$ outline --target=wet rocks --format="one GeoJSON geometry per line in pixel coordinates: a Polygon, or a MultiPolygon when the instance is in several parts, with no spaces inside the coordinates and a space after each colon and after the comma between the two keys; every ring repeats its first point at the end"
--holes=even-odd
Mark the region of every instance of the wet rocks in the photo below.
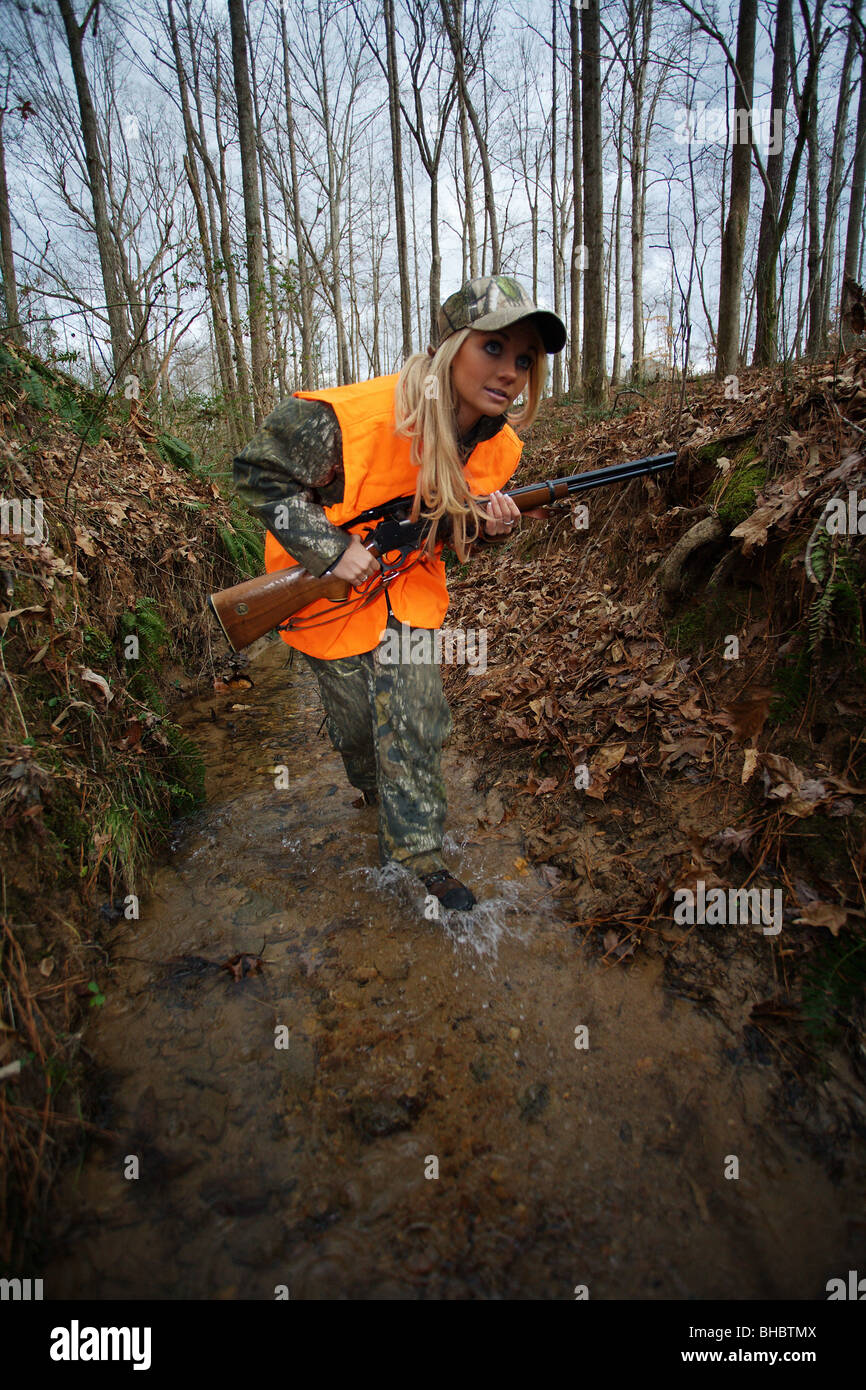
{"type": "Polygon", "coordinates": [[[405,960],[390,960],[378,959],[376,966],[378,975],[384,980],[390,982],[407,980],[410,972],[409,962],[405,960]]]}
{"type": "Polygon", "coordinates": [[[490,1059],[483,1051],[479,1056],[469,1063],[469,1069],[473,1078],[477,1083],[482,1084],[488,1080],[492,1074],[492,1065],[490,1059]]]}
{"type": "Polygon", "coordinates": [[[258,1179],[241,1175],[225,1174],[203,1183],[199,1189],[199,1197],[206,1206],[222,1217],[247,1219],[264,1213],[270,1205],[272,1197],[277,1197],[282,1204],[295,1188],[296,1180],[289,1179],[277,1189],[270,1190],[258,1179]]]}
{"type": "Polygon", "coordinates": [[[229,1237],[227,1245],[232,1257],[238,1264],[260,1270],[262,1266],[272,1264],[281,1254],[285,1240],[284,1232],[277,1224],[268,1225],[258,1222],[247,1226],[241,1226],[234,1230],[229,1237]]]}
{"type": "Polygon", "coordinates": [[[281,1067],[285,1070],[290,1085],[297,1087],[310,1087],[315,1079],[316,1057],[314,1047],[303,1038],[293,1036],[289,1047],[280,1054],[281,1067]]]}
{"type": "Polygon", "coordinates": [[[531,1122],[537,1119],[546,1108],[549,1102],[549,1091],[547,1083],[531,1083],[519,1098],[518,1103],[522,1121],[531,1122]]]}
{"type": "Polygon", "coordinates": [[[411,1120],[405,1109],[394,1101],[380,1101],[369,1099],[356,1102],[351,1108],[351,1118],[354,1127],[362,1139],[368,1142],[410,1128],[411,1120]]]}
{"type": "Polygon", "coordinates": [[[357,966],[351,973],[351,979],[360,985],[363,986],[378,978],[379,972],[375,966],[357,966]]]}
{"type": "Polygon", "coordinates": [[[411,1128],[414,1121],[424,1108],[425,1101],[417,1095],[404,1094],[396,1098],[392,1097],[377,1098],[365,1097],[356,1099],[351,1107],[350,1116],[355,1130],[364,1141],[369,1142],[411,1128]]]}

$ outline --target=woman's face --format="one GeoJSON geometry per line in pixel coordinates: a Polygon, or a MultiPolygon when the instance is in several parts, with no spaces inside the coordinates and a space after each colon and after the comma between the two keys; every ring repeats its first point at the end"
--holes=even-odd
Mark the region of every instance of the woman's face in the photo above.
{"type": "Polygon", "coordinates": [[[457,424],[460,434],[466,434],[482,416],[497,416],[508,410],[524,390],[530,368],[537,355],[544,350],[534,326],[518,323],[505,329],[490,332],[471,330],[454,358],[451,368],[451,381],[457,404],[457,424]]]}

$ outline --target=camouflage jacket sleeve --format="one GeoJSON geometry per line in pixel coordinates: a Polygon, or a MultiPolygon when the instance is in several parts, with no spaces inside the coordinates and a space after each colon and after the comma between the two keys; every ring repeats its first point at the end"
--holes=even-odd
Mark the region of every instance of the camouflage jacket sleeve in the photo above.
{"type": "Polygon", "coordinates": [[[324,402],[288,397],[264,421],[259,431],[234,459],[234,485],[238,495],[296,561],[318,577],[338,560],[349,543],[349,536],[330,522],[322,509],[343,500],[344,487],[341,431],[334,411],[324,402]]]}

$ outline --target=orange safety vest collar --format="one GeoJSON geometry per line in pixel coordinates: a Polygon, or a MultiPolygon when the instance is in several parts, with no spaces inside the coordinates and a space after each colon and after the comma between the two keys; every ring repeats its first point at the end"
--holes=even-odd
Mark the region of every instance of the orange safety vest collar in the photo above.
{"type": "MultiPolygon", "coordinates": [[[[343,501],[323,508],[330,521],[339,526],[362,512],[401,496],[414,495],[418,471],[411,461],[411,441],[394,433],[394,398],[397,374],[357,384],[295,394],[298,398],[327,402],[336,414],[341,432],[345,481],[343,501]]],[[[379,644],[389,617],[384,593],[347,617],[302,630],[279,633],[287,644],[314,657],[333,659],[369,652],[379,644]]],[[[417,554],[409,557],[410,570],[393,581],[388,590],[394,617],[415,627],[435,629],[441,627],[449,602],[440,544],[434,560],[428,557],[413,565],[417,554]]],[[[515,471],[523,445],[508,423],[493,438],[479,443],[473,450],[463,471],[474,495],[483,495],[503,487],[515,471]]],[[[265,545],[265,564],[267,573],[298,564],[268,530],[265,545]]],[[[304,609],[303,620],[335,615],[339,607],[326,598],[304,609]]],[[[362,533],[367,527],[363,524],[350,528],[353,533],[362,533]]]]}

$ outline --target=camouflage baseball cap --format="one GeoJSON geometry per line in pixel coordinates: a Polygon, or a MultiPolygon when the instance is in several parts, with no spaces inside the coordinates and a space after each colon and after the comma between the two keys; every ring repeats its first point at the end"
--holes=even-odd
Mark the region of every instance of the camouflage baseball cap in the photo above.
{"type": "Polygon", "coordinates": [[[502,276],[473,279],[447,299],[440,309],[437,318],[437,348],[453,333],[465,328],[486,331],[499,330],[530,317],[537,328],[546,352],[557,353],[565,346],[567,335],[565,325],[557,315],[549,311],[538,309],[524,288],[514,279],[502,276]]]}

